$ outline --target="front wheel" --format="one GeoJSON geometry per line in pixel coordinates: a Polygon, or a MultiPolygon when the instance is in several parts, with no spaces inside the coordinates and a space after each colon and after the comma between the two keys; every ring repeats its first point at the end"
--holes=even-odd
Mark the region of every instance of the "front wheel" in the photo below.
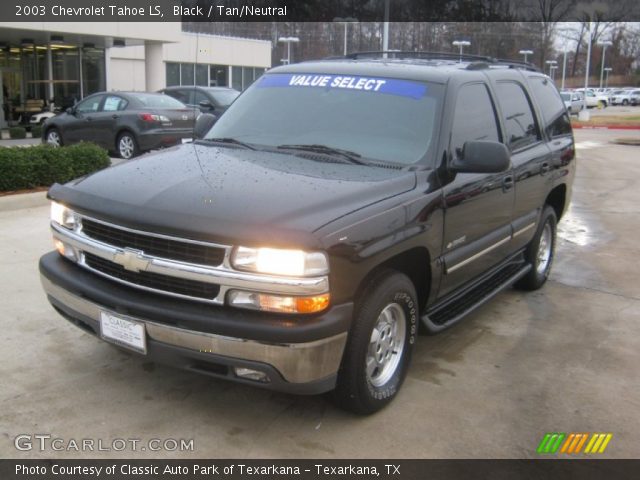
{"type": "Polygon", "coordinates": [[[117,143],[116,143],[118,155],[123,159],[130,159],[138,155],[139,151],[135,137],[130,132],[124,132],[118,136],[117,143]]]}
{"type": "Polygon", "coordinates": [[[49,145],[56,147],[58,147],[62,145],[62,138],[60,133],[56,128],[52,128],[47,131],[45,138],[45,142],[49,145]]]}
{"type": "Polygon", "coordinates": [[[379,410],[391,402],[398,392],[406,375],[417,333],[418,311],[415,289],[409,278],[400,273],[390,270],[379,273],[371,280],[357,304],[352,326],[339,373],[334,397],[341,407],[359,414],[370,414],[379,410]]]}
{"type": "Polygon", "coordinates": [[[532,266],[531,270],[515,284],[516,288],[524,290],[535,290],[541,288],[546,281],[550,273],[555,253],[557,222],[557,218],[554,209],[547,205],[543,210],[541,219],[537,230],[533,238],[525,250],[525,258],[532,266]]]}

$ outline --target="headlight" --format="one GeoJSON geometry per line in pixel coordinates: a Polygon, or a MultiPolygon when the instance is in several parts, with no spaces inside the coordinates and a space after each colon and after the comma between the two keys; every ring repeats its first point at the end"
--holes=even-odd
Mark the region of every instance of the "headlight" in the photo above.
{"type": "Polygon", "coordinates": [[[76,218],[75,214],[72,210],[61,204],[54,201],[52,201],[51,206],[51,220],[56,223],[64,227],[71,229],[75,228],[76,222],[76,218]]]}
{"type": "Polygon", "coordinates": [[[236,269],[267,274],[293,276],[314,276],[327,274],[329,269],[326,255],[321,252],[305,252],[301,250],[274,249],[272,248],[257,248],[237,247],[232,257],[232,264],[236,269]]]}

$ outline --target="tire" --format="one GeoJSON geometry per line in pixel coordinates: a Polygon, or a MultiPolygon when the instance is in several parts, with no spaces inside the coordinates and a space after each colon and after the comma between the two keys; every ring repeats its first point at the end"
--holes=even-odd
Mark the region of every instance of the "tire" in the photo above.
{"type": "Polygon", "coordinates": [[[338,375],[337,386],[333,393],[334,399],[340,407],[358,414],[371,414],[383,408],[393,400],[402,385],[407,372],[418,329],[418,305],[414,286],[407,276],[392,270],[385,270],[374,276],[367,286],[357,302],[353,322],[338,375]]]}
{"type": "Polygon", "coordinates": [[[627,106],[629,103],[630,102],[626,99],[625,98],[622,102],[623,107],[624,106],[627,106]]]}
{"type": "Polygon", "coordinates": [[[533,267],[526,275],[516,282],[515,287],[524,290],[536,290],[542,287],[547,280],[551,270],[555,254],[557,219],[554,209],[546,204],[544,209],[536,232],[533,238],[525,250],[525,258],[533,267]]]}
{"type": "Polygon", "coordinates": [[[57,147],[62,146],[63,144],[62,136],[57,128],[51,128],[47,130],[45,137],[45,143],[52,146],[57,147]]]}
{"type": "Polygon", "coordinates": [[[134,135],[129,132],[122,132],[118,137],[116,143],[116,152],[120,158],[127,160],[139,155],[139,151],[137,142],[134,135]]]}

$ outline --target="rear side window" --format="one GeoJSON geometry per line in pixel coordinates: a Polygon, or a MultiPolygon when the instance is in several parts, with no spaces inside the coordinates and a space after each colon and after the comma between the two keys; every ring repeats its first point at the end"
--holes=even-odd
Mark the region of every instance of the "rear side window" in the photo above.
{"type": "Polygon", "coordinates": [[[500,141],[494,106],[486,86],[481,83],[464,85],[459,91],[456,103],[451,138],[451,151],[460,158],[465,141],[500,141]]]}
{"type": "Polygon", "coordinates": [[[531,105],[522,86],[515,82],[498,82],[496,85],[496,91],[498,102],[501,106],[505,128],[505,142],[511,151],[519,150],[539,141],[540,137],[531,105]]]}
{"type": "Polygon", "coordinates": [[[120,97],[110,95],[106,97],[102,110],[106,112],[111,111],[123,111],[126,107],[128,102],[120,97]]]}
{"type": "MultiPolygon", "coordinates": [[[[554,137],[571,134],[571,129],[570,120],[563,101],[559,95],[556,89],[548,79],[540,77],[530,79],[530,82],[533,96],[541,110],[544,121],[544,129],[550,137],[554,137]]],[[[570,98],[572,94],[564,94],[570,98]]]]}

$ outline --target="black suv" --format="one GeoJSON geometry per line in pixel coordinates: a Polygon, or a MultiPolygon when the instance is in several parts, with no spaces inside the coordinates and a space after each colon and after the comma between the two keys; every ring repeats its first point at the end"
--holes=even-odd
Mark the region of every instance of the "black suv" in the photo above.
{"type": "Polygon", "coordinates": [[[528,65],[477,57],[449,58],[445,55],[393,52],[302,63],[273,69],[252,85],[210,129],[215,118],[201,114],[196,125],[200,140],[119,165],[50,190],[54,242],[57,250],[41,257],[42,284],[54,308],[77,326],[107,341],[159,361],[220,378],[295,393],[315,394],[332,390],[342,406],[358,413],[372,413],[390,402],[404,381],[419,328],[434,334],[452,325],[510,284],[529,291],[544,285],[553,262],[557,223],[569,203],[575,168],[574,141],[567,111],[551,79],[528,65]]]}

